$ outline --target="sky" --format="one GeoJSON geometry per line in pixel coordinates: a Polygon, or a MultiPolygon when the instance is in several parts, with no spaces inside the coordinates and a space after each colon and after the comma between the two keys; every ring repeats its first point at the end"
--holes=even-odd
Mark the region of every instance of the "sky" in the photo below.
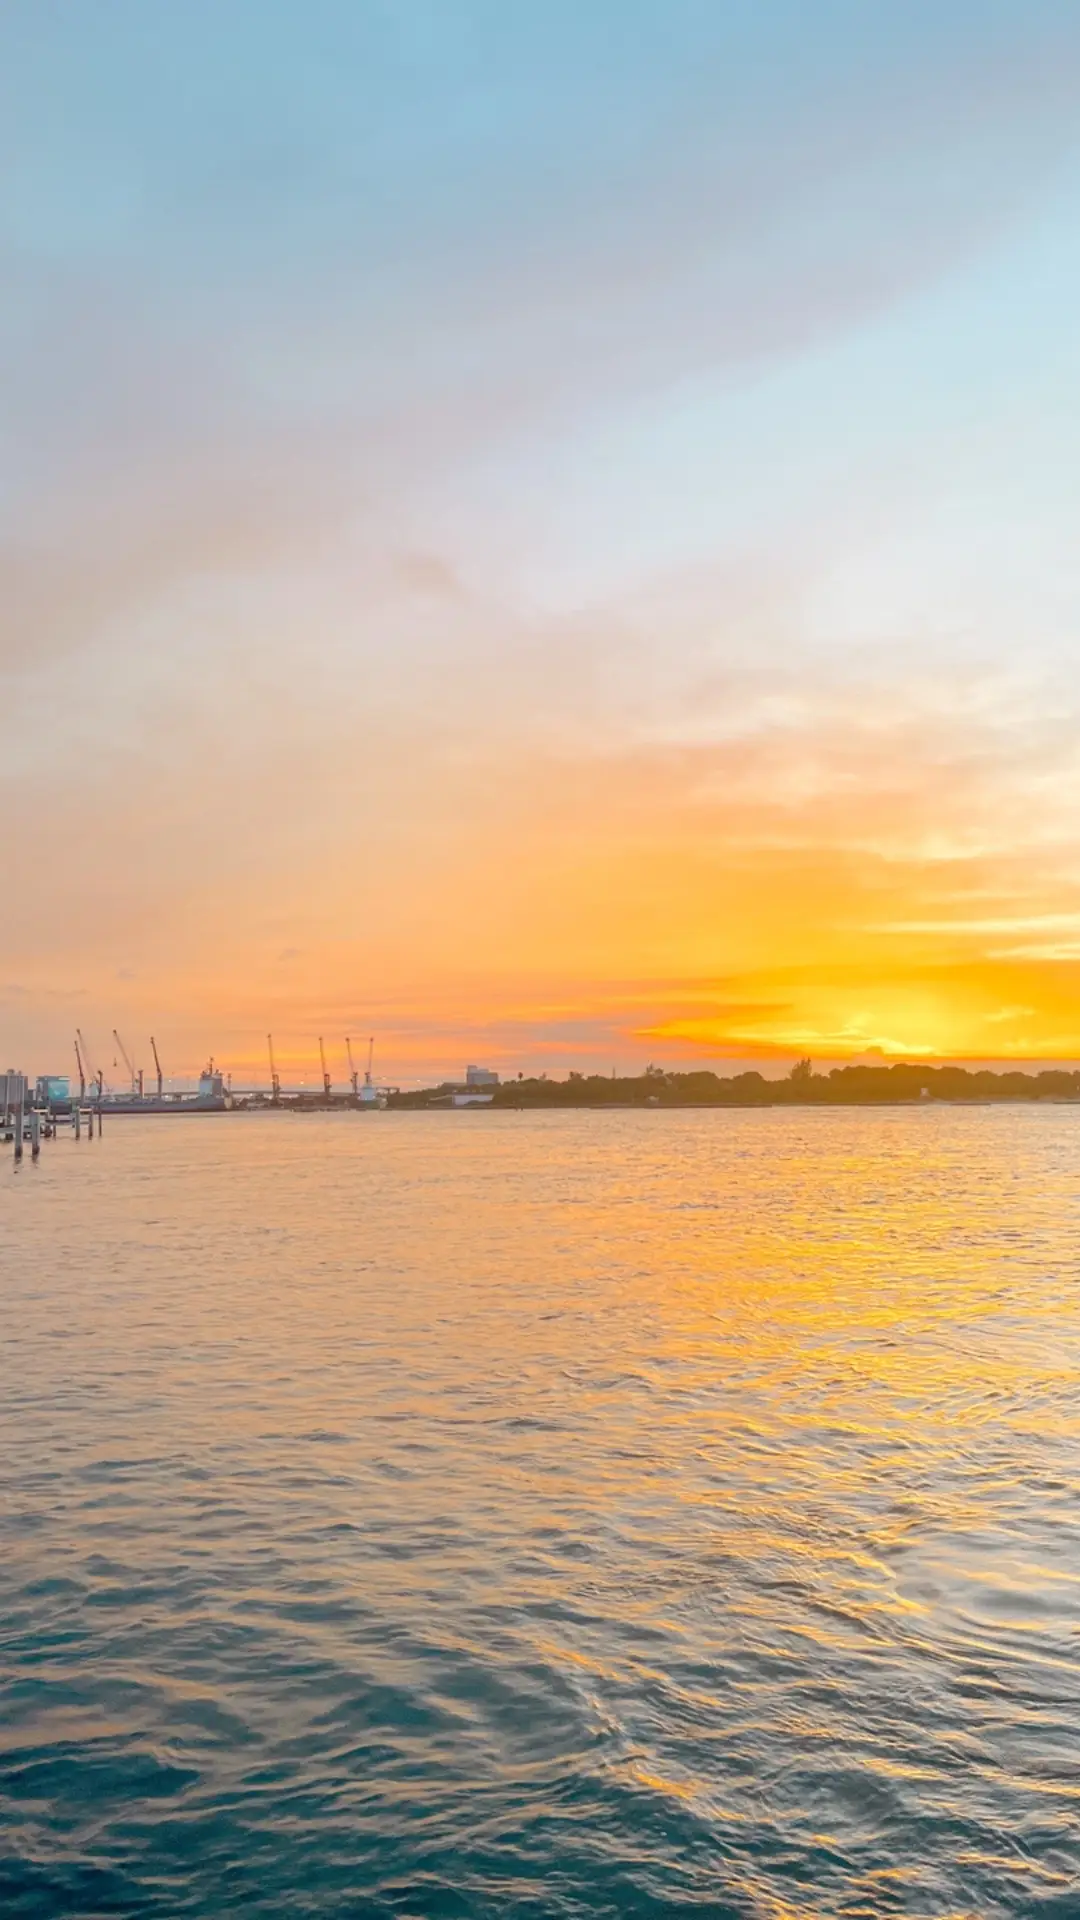
{"type": "Polygon", "coordinates": [[[320,1033],[339,1078],[345,1037],[374,1034],[381,1076],[402,1085],[481,1063],[505,1072],[752,1062],[773,1073],[795,1058],[1071,1059],[1080,1056],[1080,333],[1080,9],[1067,0],[483,0],[0,0],[0,1056],[32,1072],[69,1071],[76,1025],[113,1081],[114,1026],[142,1064],[154,1032],[169,1077],[191,1074],[211,1052],[242,1081],[265,1080],[268,1030],[290,1079],[314,1078],[320,1033]]]}

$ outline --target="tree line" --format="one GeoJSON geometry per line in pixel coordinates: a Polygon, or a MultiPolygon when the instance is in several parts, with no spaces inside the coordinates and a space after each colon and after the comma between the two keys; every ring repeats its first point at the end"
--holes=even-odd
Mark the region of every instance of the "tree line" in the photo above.
{"type": "MultiPolygon", "coordinates": [[[[806,1059],[798,1063],[786,1078],[768,1078],[755,1069],[724,1077],[707,1068],[678,1072],[651,1066],[634,1076],[609,1076],[571,1071],[566,1079],[552,1079],[544,1075],[505,1082],[492,1091],[494,1108],[574,1107],[875,1105],[934,1100],[957,1102],[1063,1100],[1080,1099],[1080,1071],[1057,1069],[1000,1071],[900,1062],[890,1065],[847,1065],[816,1073],[806,1059]]],[[[390,1104],[419,1107],[444,1095],[446,1088],[430,1088],[395,1096],[390,1104]]]]}

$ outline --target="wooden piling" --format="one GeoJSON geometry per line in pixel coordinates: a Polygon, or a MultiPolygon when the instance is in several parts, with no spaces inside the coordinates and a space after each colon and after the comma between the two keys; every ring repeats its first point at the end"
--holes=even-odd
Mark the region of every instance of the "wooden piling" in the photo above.
{"type": "Polygon", "coordinates": [[[72,1121],[74,1133],[74,1137],[77,1142],[81,1139],[81,1112],[78,1104],[74,1104],[72,1112],[72,1121]]]}
{"type": "Polygon", "coordinates": [[[16,1103],[15,1110],[14,1159],[16,1163],[21,1162],[23,1157],[24,1108],[21,1097],[16,1103]]]}
{"type": "Polygon", "coordinates": [[[41,1146],[41,1122],[38,1108],[31,1108],[30,1119],[31,1156],[35,1162],[40,1156],[41,1146]]]}

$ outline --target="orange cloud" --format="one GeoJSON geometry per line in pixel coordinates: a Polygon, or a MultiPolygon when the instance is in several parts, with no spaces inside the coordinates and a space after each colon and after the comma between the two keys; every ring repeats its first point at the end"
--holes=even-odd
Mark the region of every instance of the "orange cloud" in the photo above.
{"type": "Polygon", "coordinates": [[[7,984],[0,982],[0,1026],[9,1052],[63,1055],[76,1014],[86,1030],[156,1033],[176,1072],[193,1070],[211,1048],[242,1077],[265,1077],[265,1032],[273,1030],[285,1071],[313,1072],[317,1038],[377,1033],[384,1070],[399,1080],[455,1069],[477,1054],[506,1069],[663,1058],[838,1058],[865,1053],[1052,1059],[1080,1054],[1080,870],[1074,827],[1077,766],[1071,733],[1003,694],[911,681],[813,685],[807,676],[732,672],[706,687],[685,738],[669,704],[651,740],[631,715],[607,724],[600,692],[591,729],[579,689],[572,741],[559,704],[614,643],[610,626],[589,651],[532,645],[499,656],[487,618],[477,624],[469,673],[462,675],[463,596],[425,565],[418,584],[455,639],[442,666],[430,645],[420,673],[352,688],[342,653],[315,652],[306,682],[288,684],[243,648],[220,648],[214,665],[221,715],[184,701],[182,673],[145,692],[145,716],[101,751],[91,730],[76,759],[36,789],[30,830],[12,840],[7,984]]]}

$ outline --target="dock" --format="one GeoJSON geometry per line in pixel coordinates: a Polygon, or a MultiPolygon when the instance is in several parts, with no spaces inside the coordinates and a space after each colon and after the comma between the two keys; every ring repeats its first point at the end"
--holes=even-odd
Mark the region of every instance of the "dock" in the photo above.
{"type": "Polygon", "coordinates": [[[12,1146],[14,1165],[21,1163],[28,1145],[32,1162],[39,1159],[43,1141],[54,1139],[61,1129],[69,1129],[74,1140],[100,1138],[102,1131],[102,1108],[100,1103],[76,1098],[55,1104],[41,1098],[38,1092],[31,1094],[27,1076],[10,1068],[6,1073],[0,1074],[0,1144],[12,1146]]]}

